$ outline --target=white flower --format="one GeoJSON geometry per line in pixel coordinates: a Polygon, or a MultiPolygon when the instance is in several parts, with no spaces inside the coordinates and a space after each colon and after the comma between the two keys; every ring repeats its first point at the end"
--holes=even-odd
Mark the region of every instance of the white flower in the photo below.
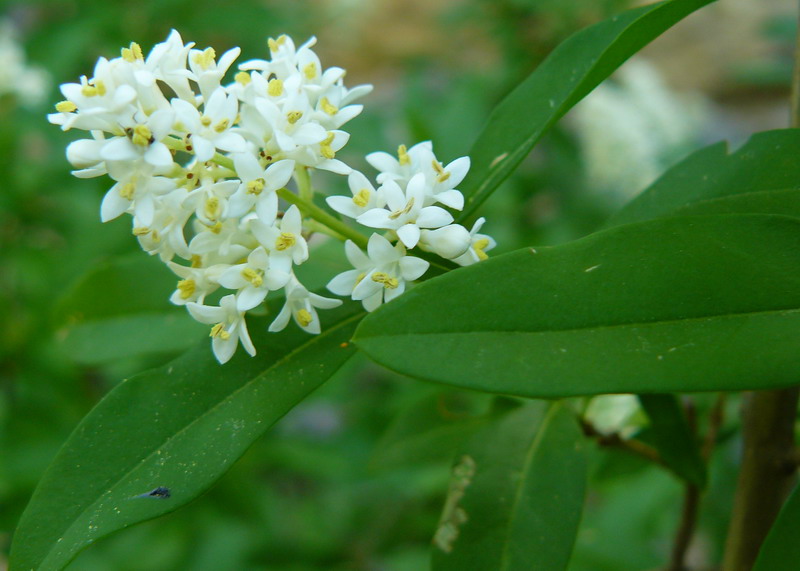
{"type": "Polygon", "coordinates": [[[405,292],[406,282],[414,281],[423,275],[430,265],[427,261],[406,255],[405,249],[401,243],[394,246],[385,238],[374,233],[369,239],[366,256],[352,241],[346,241],[345,250],[348,259],[356,269],[344,272],[336,276],[328,283],[327,288],[337,295],[350,295],[354,300],[361,301],[366,311],[372,311],[384,301],[390,301],[405,292]]]}
{"type": "Polygon", "coordinates": [[[372,209],[362,214],[357,218],[358,222],[365,226],[396,231],[398,237],[406,247],[413,248],[420,239],[420,228],[437,228],[450,224],[453,220],[452,215],[438,206],[423,206],[425,194],[425,178],[423,173],[418,173],[409,182],[404,192],[394,180],[387,180],[381,188],[387,203],[387,209],[379,208],[372,209]]]}
{"type": "Polygon", "coordinates": [[[247,311],[259,305],[265,298],[269,291],[275,291],[285,286],[290,278],[290,274],[280,270],[270,268],[270,260],[269,255],[263,247],[258,247],[250,253],[246,263],[232,266],[221,273],[218,279],[219,283],[226,288],[239,290],[237,294],[237,308],[241,311],[247,311]]]}
{"type": "Polygon", "coordinates": [[[178,281],[176,289],[169,299],[173,304],[182,305],[192,302],[203,303],[205,296],[215,291],[219,286],[218,277],[228,266],[224,264],[217,264],[206,267],[192,267],[180,265],[171,261],[166,264],[173,272],[182,279],[178,281]]]}
{"type": "Polygon", "coordinates": [[[220,299],[220,307],[208,306],[192,302],[185,304],[193,318],[202,323],[213,324],[210,335],[212,339],[212,349],[216,358],[220,364],[226,363],[233,356],[240,340],[245,350],[252,356],[256,355],[256,350],[249,336],[243,312],[237,309],[235,295],[228,295],[220,299]]]}
{"type": "Polygon", "coordinates": [[[292,263],[299,265],[308,259],[308,245],[302,234],[302,218],[298,206],[292,205],[285,213],[281,220],[271,225],[268,225],[257,219],[251,221],[250,226],[254,235],[270,254],[271,259],[276,268],[289,273],[291,269],[292,263]]]}
{"type": "Polygon", "coordinates": [[[305,331],[312,334],[318,334],[321,330],[319,319],[315,308],[328,309],[341,305],[342,301],[323,297],[308,291],[296,278],[292,277],[286,287],[286,300],[284,306],[269,327],[269,332],[277,332],[283,330],[291,317],[305,331]]]}
{"type": "Polygon", "coordinates": [[[495,240],[490,236],[478,233],[485,221],[485,218],[481,217],[475,223],[470,233],[470,245],[464,254],[453,259],[453,261],[464,267],[489,258],[485,251],[490,250],[496,246],[495,240]]]}
{"type": "Polygon", "coordinates": [[[344,215],[352,218],[356,218],[362,214],[374,208],[383,208],[385,205],[385,200],[382,192],[378,192],[365,176],[361,173],[357,171],[352,171],[348,178],[348,184],[352,194],[352,199],[345,196],[331,196],[326,198],[326,201],[332,209],[344,215]]]}
{"type": "Polygon", "coordinates": [[[238,101],[234,94],[228,95],[224,88],[220,87],[213,92],[205,103],[202,113],[190,103],[181,99],[173,99],[171,103],[177,117],[185,132],[198,161],[203,162],[210,160],[218,149],[231,152],[246,152],[245,142],[240,134],[230,131],[236,120],[238,109],[238,101]]]}
{"type": "Polygon", "coordinates": [[[189,51],[188,62],[192,72],[191,79],[198,84],[202,97],[207,101],[215,90],[220,87],[220,82],[230,66],[239,55],[241,51],[240,48],[236,47],[225,52],[218,63],[215,59],[216,54],[214,49],[209,47],[204,50],[193,49],[189,51]]]}
{"type": "Polygon", "coordinates": [[[101,218],[102,222],[113,220],[125,212],[132,212],[143,226],[148,226],[152,225],[155,214],[157,198],[166,194],[176,189],[174,180],[169,178],[157,176],[150,176],[143,172],[132,171],[125,173],[122,179],[117,181],[105,195],[101,204],[101,218]]]}
{"type": "Polygon", "coordinates": [[[408,183],[415,174],[423,171],[433,154],[431,141],[424,141],[413,146],[408,150],[405,145],[399,145],[397,158],[385,152],[374,152],[367,155],[365,160],[378,171],[377,182],[381,184],[388,180],[395,180],[401,185],[408,183]]]}
{"type": "Polygon", "coordinates": [[[211,178],[204,178],[201,182],[200,186],[190,191],[183,205],[187,209],[194,210],[197,219],[207,226],[212,226],[223,219],[228,199],[239,186],[237,180],[225,180],[216,182],[211,178]]]}
{"type": "Polygon", "coordinates": [[[115,137],[107,141],[100,149],[100,157],[106,161],[135,161],[141,159],[156,169],[165,172],[173,167],[172,153],[162,141],[170,134],[174,120],[174,114],[171,109],[162,109],[155,112],[148,117],[143,117],[141,122],[137,121],[135,116],[131,124],[125,127],[125,136],[115,137]]]}
{"type": "Polygon", "coordinates": [[[457,224],[453,224],[434,230],[422,230],[419,245],[423,250],[429,251],[447,259],[454,259],[464,254],[472,243],[472,235],[462,226],[457,224]]]}
{"type": "Polygon", "coordinates": [[[235,154],[233,158],[237,175],[241,180],[238,190],[231,198],[229,204],[229,216],[239,217],[249,212],[254,208],[259,220],[267,224],[272,224],[276,219],[278,207],[278,199],[276,191],[286,185],[292,177],[295,164],[292,160],[281,160],[269,165],[266,169],[261,167],[257,159],[249,153],[235,154]]]}

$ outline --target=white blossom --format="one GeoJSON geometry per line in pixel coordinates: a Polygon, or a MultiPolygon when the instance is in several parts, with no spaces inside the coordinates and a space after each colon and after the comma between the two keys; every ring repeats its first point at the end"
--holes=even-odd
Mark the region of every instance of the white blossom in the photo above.
{"type": "Polygon", "coordinates": [[[213,325],[210,335],[212,339],[212,350],[217,360],[222,364],[230,360],[240,341],[246,352],[253,356],[257,353],[249,335],[246,324],[244,312],[238,309],[234,295],[226,295],[220,301],[220,307],[208,306],[193,302],[188,302],[186,306],[192,316],[199,322],[213,325]]]}

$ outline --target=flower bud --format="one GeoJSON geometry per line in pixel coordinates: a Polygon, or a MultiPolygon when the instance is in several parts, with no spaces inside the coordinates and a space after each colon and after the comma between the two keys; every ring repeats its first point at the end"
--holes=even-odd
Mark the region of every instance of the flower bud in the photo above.
{"type": "Polygon", "coordinates": [[[423,230],[421,235],[420,246],[425,250],[430,251],[446,259],[453,259],[463,254],[469,247],[471,243],[471,237],[469,232],[463,226],[456,224],[452,224],[433,230],[423,230]]]}

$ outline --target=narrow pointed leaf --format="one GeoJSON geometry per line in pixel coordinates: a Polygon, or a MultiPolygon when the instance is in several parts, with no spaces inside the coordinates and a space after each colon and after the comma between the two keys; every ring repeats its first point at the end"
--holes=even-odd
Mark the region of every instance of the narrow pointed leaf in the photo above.
{"type": "Polygon", "coordinates": [[[102,264],[89,272],[62,297],[56,310],[57,337],[72,359],[78,362],[93,364],[108,362],[125,357],[153,354],[176,354],[191,347],[207,334],[206,328],[192,319],[183,309],[170,305],[168,299],[178,278],[162,264],[153,259],[138,255],[134,258],[128,258],[102,264]]]}
{"type": "Polygon", "coordinates": [[[568,566],[583,507],[587,470],[583,439],[573,415],[561,404],[530,403],[476,434],[459,457],[443,515],[434,540],[432,566],[435,571],[478,569],[489,571],[535,570],[558,571],[568,566]]]}
{"type": "Polygon", "coordinates": [[[223,367],[214,360],[207,342],[164,366],[123,381],[102,400],[77,427],[43,477],[16,530],[11,561],[11,570],[54,570],[63,568],[80,550],[100,538],[125,527],[172,511],[206,491],[265,430],[337,371],[354,352],[348,341],[361,314],[355,303],[328,313],[328,323],[322,334],[313,337],[293,327],[281,334],[266,334],[266,320],[249,320],[250,330],[259,353],[254,359],[241,352],[223,367]]]}
{"type": "Polygon", "coordinates": [[[703,214],[732,212],[771,212],[795,215],[799,207],[792,200],[796,194],[800,177],[800,129],[785,129],[754,134],[740,149],[730,152],[726,143],[718,143],[697,151],[670,169],[654,183],[609,220],[606,227],[678,214],[703,214]]]}
{"type": "Polygon", "coordinates": [[[691,429],[679,399],[676,395],[662,394],[639,395],[639,400],[650,421],[651,438],[665,465],[681,478],[701,489],[705,487],[707,478],[705,463],[702,458],[696,438],[691,429]]]}
{"type": "Polygon", "coordinates": [[[788,386],[800,382],[800,219],[763,215],[717,215],[660,219],[613,228],[564,245],[517,251],[429,280],[366,317],[356,332],[355,341],[371,358],[403,374],[472,389],[529,397],[558,397],[593,394],[741,390],[788,386]]]}
{"type": "Polygon", "coordinates": [[[797,569],[800,558],[800,542],[796,541],[800,534],[800,486],[794,488],[794,490],[780,512],[772,528],[764,541],[752,571],[793,571],[797,569]]]}
{"type": "Polygon", "coordinates": [[[498,105],[470,151],[472,165],[469,173],[460,187],[466,199],[460,221],[469,218],[481,204],[517,166],[525,158],[536,143],[553,124],[636,52],[690,13],[708,4],[714,0],[671,0],[630,10],[578,32],[559,45],[539,67],[498,105]]]}

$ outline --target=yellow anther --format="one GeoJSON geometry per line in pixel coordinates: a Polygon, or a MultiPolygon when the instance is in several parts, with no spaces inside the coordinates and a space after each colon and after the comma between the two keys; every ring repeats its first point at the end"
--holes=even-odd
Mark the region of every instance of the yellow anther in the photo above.
{"type": "Polygon", "coordinates": [[[143,52],[139,44],[135,42],[132,42],[129,48],[123,48],[121,51],[121,55],[124,60],[129,62],[140,61],[144,60],[143,52]]]}
{"type": "Polygon", "coordinates": [[[151,230],[147,227],[134,227],[132,230],[132,234],[137,237],[147,235],[150,231],[151,230]]]}
{"type": "Polygon", "coordinates": [[[365,188],[358,191],[354,196],[352,200],[358,206],[363,208],[368,205],[371,194],[368,189],[365,188]]]}
{"type": "Polygon", "coordinates": [[[307,327],[313,320],[311,313],[307,310],[303,308],[303,309],[298,310],[296,314],[296,318],[299,324],[303,327],[307,327]]]}
{"type": "Polygon", "coordinates": [[[178,280],[177,289],[180,292],[179,297],[184,300],[188,299],[195,293],[196,289],[196,282],[191,279],[178,280]]]}
{"type": "Polygon", "coordinates": [[[209,336],[213,338],[220,338],[223,340],[229,340],[230,336],[229,332],[225,328],[223,323],[218,323],[212,327],[211,332],[209,336]]]}
{"type": "Polygon", "coordinates": [[[214,62],[216,55],[215,50],[210,47],[201,52],[196,52],[193,56],[193,62],[198,65],[204,70],[208,69],[214,62]]]}
{"type": "Polygon", "coordinates": [[[332,149],[331,144],[335,137],[334,133],[329,132],[327,137],[320,144],[320,152],[323,157],[327,159],[333,159],[335,156],[335,151],[332,149]]]}
{"type": "Polygon", "coordinates": [[[393,220],[399,218],[403,214],[410,212],[413,207],[415,200],[413,196],[404,208],[400,210],[393,211],[388,217],[393,220]]]}
{"type": "Polygon", "coordinates": [[[201,117],[200,121],[203,126],[206,127],[210,126],[213,120],[209,117],[205,115],[201,117]]]}
{"type": "Polygon", "coordinates": [[[148,146],[153,140],[153,136],[151,130],[145,125],[137,125],[133,130],[131,137],[131,141],[135,144],[141,146],[148,146]]]}
{"type": "Polygon", "coordinates": [[[216,234],[220,234],[223,228],[223,224],[221,222],[217,221],[213,226],[209,227],[209,229],[212,233],[216,234]]]}
{"type": "Polygon", "coordinates": [[[247,194],[259,195],[263,191],[265,184],[265,180],[262,178],[258,178],[248,182],[246,184],[247,194]]]}
{"type": "Polygon", "coordinates": [[[73,112],[77,110],[77,106],[73,102],[65,100],[57,103],[55,107],[58,112],[66,113],[73,112]]]}
{"type": "Polygon", "coordinates": [[[135,192],[135,185],[130,182],[120,186],[118,191],[121,197],[127,200],[133,200],[135,192]]]}
{"type": "Polygon", "coordinates": [[[200,268],[203,264],[201,255],[195,254],[191,256],[191,260],[190,260],[192,269],[193,268],[200,268]]]}
{"type": "Polygon", "coordinates": [[[327,97],[323,97],[320,101],[320,106],[323,111],[327,114],[332,116],[336,114],[339,109],[329,101],[327,97]]]}
{"type": "Polygon", "coordinates": [[[228,128],[230,124],[230,120],[226,118],[220,121],[214,126],[214,130],[219,133],[221,133],[228,129],[228,128]]]}
{"type": "Polygon", "coordinates": [[[444,170],[443,166],[437,161],[433,159],[432,165],[438,176],[437,179],[438,182],[445,182],[450,177],[450,173],[444,170]]]}
{"type": "Polygon", "coordinates": [[[489,240],[487,238],[483,238],[475,241],[472,247],[481,262],[482,261],[488,259],[488,255],[484,251],[489,244],[489,240]]]}
{"type": "Polygon", "coordinates": [[[151,233],[151,240],[154,242],[160,242],[161,238],[160,233],[156,230],[152,230],[151,233]]]}
{"type": "Polygon", "coordinates": [[[282,232],[278,238],[276,239],[275,246],[278,251],[282,251],[292,247],[296,243],[296,239],[294,234],[289,232],[282,232]]]}
{"type": "Polygon", "coordinates": [[[316,64],[313,62],[310,63],[303,67],[303,73],[306,79],[310,80],[314,79],[317,75],[317,71],[316,64]]]}
{"type": "Polygon", "coordinates": [[[234,78],[236,82],[242,85],[248,85],[251,81],[251,75],[244,71],[241,71],[235,74],[234,78]]]}
{"type": "Polygon", "coordinates": [[[282,95],[283,91],[283,81],[274,77],[273,79],[269,80],[267,88],[267,92],[269,96],[276,97],[282,95]]]}
{"type": "Polygon", "coordinates": [[[407,149],[405,145],[400,145],[397,150],[399,163],[402,166],[409,165],[411,161],[409,156],[407,152],[407,149]]]}
{"type": "Polygon", "coordinates": [[[96,80],[88,83],[82,87],[81,93],[87,97],[97,96],[101,96],[105,95],[107,91],[104,82],[101,80],[96,80]]]}
{"type": "Polygon", "coordinates": [[[358,285],[365,277],[366,275],[366,273],[362,272],[356,278],[354,286],[358,285]]]}
{"type": "Polygon", "coordinates": [[[263,279],[261,274],[257,271],[251,268],[245,268],[242,272],[242,276],[255,287],[260,287],[263,283],[263,279]]]}
{"type": "Polygon", "coordinates": [[[294,124],[302,118],[303,114],[301,111],[291,111],[287,113],[287,120],[290,124],[294,124]]]}
{"type": "Polygon", "coordinates": [[[399,283],[397,279],[383,272],[374,272],[371,278],[374,282],[383,284],[386,289],[394,289],[398,287],[399,283]]]}
{"type": "Polygon", "coordinates": [[[211,220],[216,220],[220,213],[220,202],[218,197],[212,196],[206,200],[205,204],[204,211],[207,217],[211,220]]]}
{"type": "Polygon", "coordinates": [[[282,45],[286,42],[287,36],[285,35],[281,35],[277,39],[268,38],[268,45],[271,52],[277,52],[282,45]]]}

